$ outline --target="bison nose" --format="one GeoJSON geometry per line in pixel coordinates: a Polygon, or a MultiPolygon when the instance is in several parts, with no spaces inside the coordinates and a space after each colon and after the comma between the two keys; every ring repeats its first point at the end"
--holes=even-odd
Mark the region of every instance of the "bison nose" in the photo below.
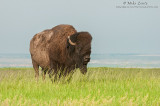
{"type": "Polygon", "coordinates": [[[86,57],[84,60],[85,62],[89,62],[90,61],[90,57],[86,57]]]}

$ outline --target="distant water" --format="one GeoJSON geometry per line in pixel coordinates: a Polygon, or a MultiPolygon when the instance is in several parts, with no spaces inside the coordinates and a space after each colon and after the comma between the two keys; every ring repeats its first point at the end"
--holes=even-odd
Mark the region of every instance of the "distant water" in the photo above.
{"type": "MultiPolygon", "coordinates": [[[[91,56],[91,60],[89,64],[88,63],[88,67],[113,67],[132,68],[160,68],[160,55],[151,55],[133,54],[92,54],[91,56]]],[[[0,67],[32,67],[32,64],[31,59],[29,54],[0,54],[0,67]]]]}

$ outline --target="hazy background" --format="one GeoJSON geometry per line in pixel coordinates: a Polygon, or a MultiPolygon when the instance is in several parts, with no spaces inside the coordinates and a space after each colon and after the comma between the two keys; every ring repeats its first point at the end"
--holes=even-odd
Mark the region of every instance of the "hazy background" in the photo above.
{"type": "MultiPolygon", "coordinates": [[[[74,26],[78,31],[87,31],[91,33],[93,37],[92,48],[92,53],[96,54],[97,53],[101,54],[108,53],[127,53],[150,54],[160,54],[160,7],[157,9],[148,8],[150,9],[122,9],[116,8],[116,5],[122,4],[123,0],[117,0],[112,1],[108,0],[78,0],[80,1],[74,0],[13,0],[15,1],[7,0],[0,0],[0,53],[24,53],[29,54],[29,44],[30,40],[35,34],[44,30],[45,29],[49,29],[59,24],[70,24],[74,26]]],[[[145,0],[149,3],[159,5],[159,0],[145,0]]]]}

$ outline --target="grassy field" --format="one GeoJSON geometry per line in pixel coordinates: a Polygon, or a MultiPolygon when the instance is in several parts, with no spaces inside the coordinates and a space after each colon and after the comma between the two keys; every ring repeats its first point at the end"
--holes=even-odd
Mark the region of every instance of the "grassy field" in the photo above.
{"type": "Polygon", "coordinates": [[[88,72],[85,76],[81,74],[77,69],[72,78],[69,82],[63,79],[58,82],[54,83],[51,82],[47,74],[47,79],[43,82],[41,75],[38,83],[34,77],[34,70],[31,68],[0,68],[0,106],[15,105],[28,105],[28,106],[32,105],[36,106],[43,105],[41,106],[48,105],[71,105],[75,106],[79,105],[83,106],[84,105],[116,105],[114,106],[121,105],[141,105],[145,105],[143,106],[150,105],[156,105],[154,106],[160,105],[160,69],[150,69],[128,68],[88,68],[88,72]]]}

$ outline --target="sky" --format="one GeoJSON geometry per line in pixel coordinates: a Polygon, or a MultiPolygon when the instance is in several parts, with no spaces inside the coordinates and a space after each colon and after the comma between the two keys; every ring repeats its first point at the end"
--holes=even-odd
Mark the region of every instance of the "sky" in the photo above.
{"type": "MultiPolygon", "coordinates": [[[[74,26],[77,31],[87,31],[91,34],[93,38],[92,45],[92,54],[101,54],[120,53],[125,54],[129,53],[146,54],[160,54],[160,4],[159,0],[145,0],[148,4],[153,6],[158,5],[158,8],[116,8],[116,6],[123,5],[124,1],[128,0],[13,0],[15,1],[7,0],[1,0],[0,7],[0,53],[24,53],[29,54],[29,45],[30,41],[35,34],[44,30],[49,29],[57,25],[62,24],[69,24],[74,26]]],[[[134,2],[138,2],[138,0],[133,0],[134,2]]]]}

